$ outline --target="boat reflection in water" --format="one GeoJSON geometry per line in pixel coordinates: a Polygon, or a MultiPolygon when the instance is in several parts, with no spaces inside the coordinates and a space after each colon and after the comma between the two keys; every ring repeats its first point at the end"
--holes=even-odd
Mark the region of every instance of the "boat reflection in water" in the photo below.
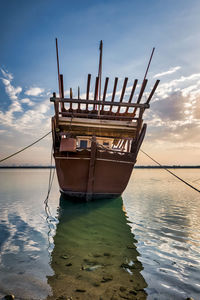
{"type": "Polygon", "coordinates": [[[51,287],[53,295],[47,297],[50,299],[122,299],[146,299],[146,294],[144,290],[147,286],[145,281],[141,274],[142,265],[138,258],[139,254],[136,249],[136,241],[132,234],[122,207],[122,198],[84,203],[76,203],[70,202],[61,196],[60,200],[59,221],[54,239],[55,246],[52,255],[51,266],[56,274],[47,278],[51,287]]]}

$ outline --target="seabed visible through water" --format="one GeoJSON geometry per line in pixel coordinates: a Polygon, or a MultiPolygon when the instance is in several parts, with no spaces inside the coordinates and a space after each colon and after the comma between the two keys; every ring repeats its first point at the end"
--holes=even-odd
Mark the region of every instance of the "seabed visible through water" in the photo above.
{"type": "Polygon", "coordinates": [[[125,213],[122,209],[122,199],[104,200],[87,203],[74,203],[67,201],[60,197],[59,222],[54,239],[54,248],[52,254],[51,266],[55,273],[53,276],[48,277],[48,282],[52,288],[53,295],[48,297],[49,300],[62,299],[146,299],[146,293],[144,289],[147,285],[141,274],[142,265],[138,258],[139,254],[136,249],[136,242],[127,223],[125,213]]]}

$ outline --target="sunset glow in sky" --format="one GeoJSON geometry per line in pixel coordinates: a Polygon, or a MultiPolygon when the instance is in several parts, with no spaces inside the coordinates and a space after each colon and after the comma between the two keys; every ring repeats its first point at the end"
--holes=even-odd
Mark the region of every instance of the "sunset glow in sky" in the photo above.
{"type": "MultiPolygon", "coordinates": [[[[177,165],[200,165],[200,17],[200,1],[196,0],[136,1],[101,0],[56,1],[50,0],[34,1],[1,1],[0,20],[1,31],[0,36],[1,43],[0,56],[0,120],[1,158],[10,154],[25,146],[46,133],[50,130],[50,119],[53,114],[53,106],[49,99],[53,92],[58,91],[55,46],[55,37],[58,37],[59,45],[61,71],[64,75],[64,84],[67,97],[71,86],[76,96],[78,84],[83,95],[86,89],[87,74],[91,73],[93,77],[92,85],[97,74],[98,66],[98,51],[99,41],[103,39],[103,81],[106,76],[110,77],[109,92],[113,87],[114,76],[119,77],[120,81],[118,88],[120,92],[125,75],[129,78],[128,87],[132,86],[133,80],[137,78],[141,84],[152,49],[156,48],[148,76],[147,93],[151,88],[157,79],[162,80],[152,100],[150,110],[146,111],[144,116],[148,126],[147,134],[142,149],[152,156],[162,164],[177,165]]],[[[24,153],[4,162],[4,165],[50,165],[51,136],[24,153]]],[[[140,152],[137,165],[155,165],[140,152]]]]}

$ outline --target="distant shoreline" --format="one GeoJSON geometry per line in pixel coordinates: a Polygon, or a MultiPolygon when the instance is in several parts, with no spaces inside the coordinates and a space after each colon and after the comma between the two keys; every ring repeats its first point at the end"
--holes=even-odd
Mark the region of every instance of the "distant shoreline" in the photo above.
{"type": "MultiPolygon", "coordinates": [[[[133,168],[138,169],[166,169],[164,168],[171,169],[198,169],[200,168],[200,164],[199,166],[172,166],[165,165],[161,166],[136,166],[133,168]]],[[[46,169],[55,168],[53,165],[53,167],[51,166],[0,166],[0,169],[46,169]]]]}

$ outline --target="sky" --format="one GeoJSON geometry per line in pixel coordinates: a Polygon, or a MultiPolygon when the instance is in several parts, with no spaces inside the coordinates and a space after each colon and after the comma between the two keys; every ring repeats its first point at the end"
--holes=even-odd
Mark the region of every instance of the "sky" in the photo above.
{"type": "MultiPolygon", "coordinates": [[[[0,158],[7,156],[27,145],[51,130],[51,117],[53,113],[53,106],[49,99],[53,92],[58,92],[55,41],[56,36],[59,42],[60,70],[64,77],[64,87],[66,97],[71,86],[76,96],[78,85],[84,95],[86,88],[87,74],[92,73],[92,87],[98,70],[99,41],[103,39],[103,81],[106,76],[110,77],[109,92],[113,87],[114,76],[120,77],[119,91],[125,77],[129,77],[126,98],[134,79],[138,79],[141,84],[153,46],[155,51],[147,78],[148,84],[143,101],[157,79],[161,80],[158,88],[152,100],[150,109],[145,112],[144,119],[148,127],[142,149],[162,164],[175,165],[200,165],[200,17],[200,0],[194,0],[95,0],[83,0],[71,1],[67,0],[7,1],[0,0],[1,7],[0,14],[0,39],[1,43],[0,54],[0,158]]],[[[47,138],[30,149],[2,163],[6,165],[50,165],[51,137],[47,138]]],[[[138,157],[137,165],[153,165],[155,164],[141,152],[138,157]]]]}

